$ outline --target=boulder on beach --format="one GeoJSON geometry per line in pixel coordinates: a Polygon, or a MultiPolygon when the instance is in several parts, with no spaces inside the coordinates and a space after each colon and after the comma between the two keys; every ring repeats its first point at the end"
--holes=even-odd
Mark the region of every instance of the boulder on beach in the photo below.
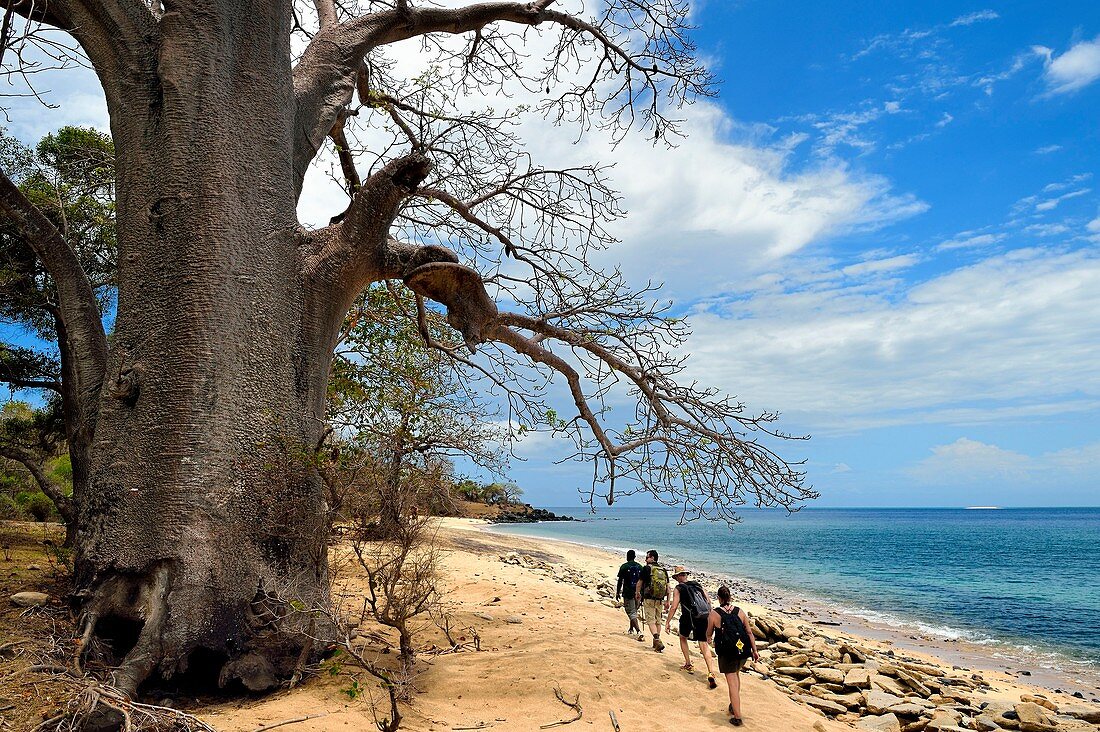
{"type": "Polygon", "coordinates": [[[1019,729],[1023,732],[1049,732],[1057,729],[1057,723],[1047,715],[1047,709],[1033,702],[1023,702],[1013,706],[1019,725],[1019,729]]]}
{"type": "Polygon", "coordinates": [[[49,596],[45,593],[33,591],[26,591],[13,594],[10,598],[11,602],[17,606],[26,608],[46,605],[49,600],[49,596]]]}
{"type": "Polygon", "coordinates": [[[891,713],[879,716],[868,716],[861,719],[856,725],[857,728],[863,730],[870,730],[874,732],[902,732],[902,726],[897,716],[891,713]]]}
{"type": "Polygon", "coordinates": [[[884,715],[890,707],[901,704],[903,700],[897,696],[880,690],[872,689],[864,692],[862,696],[864,705],[870,714],[879,715],[884,715]]]}
{"type": "Polygon", "coordinates": [[[846,712],[847,708],[841,704],[809,695],[804,695],[796,694],[791,698],[806,705],[820,710],[830,715],[837,715],[846,712]]]}

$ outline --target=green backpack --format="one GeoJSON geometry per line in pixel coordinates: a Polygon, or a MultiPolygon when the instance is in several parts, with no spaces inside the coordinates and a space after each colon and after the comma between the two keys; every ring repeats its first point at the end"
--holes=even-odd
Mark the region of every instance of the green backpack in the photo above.
{"type": "Polygon", "coordinates": [[[645,596],[650,599],[663,599],[667,596],[668,588],[668,574],[666,569],[657,563],[650,565],[650,576],[649,593],[645,596]]]}

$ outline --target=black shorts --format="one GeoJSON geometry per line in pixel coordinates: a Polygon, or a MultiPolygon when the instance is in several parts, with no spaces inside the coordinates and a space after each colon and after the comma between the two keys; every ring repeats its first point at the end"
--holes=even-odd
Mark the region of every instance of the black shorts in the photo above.
{"type": "Polygon", "coordinates": [[[721,674],[736,673],[742,670],[748,659],[746,658],[738,658],[735,656],[728,656],[718,655],[717,657],[719,670],[721,674]]]}
{"type": "Polygon", "coordinates": [[[707,615],[696,617],[681,613],[679,620],[679,635],[690,640],[701,641],[705,642],[708,625],[709,616],[707,615]]]}

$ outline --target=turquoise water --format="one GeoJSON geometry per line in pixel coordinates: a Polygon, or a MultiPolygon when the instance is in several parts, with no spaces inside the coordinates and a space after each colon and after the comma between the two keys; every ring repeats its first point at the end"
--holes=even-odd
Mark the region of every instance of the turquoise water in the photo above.
{"type": "MultiPolygon", "coordinates": [[[[1081,668],[1100,668],[1100,508],[967,510],[961,509],[807,509],[793,515],[770,511],[744,511],[744,521],[731,530],[724,525],[697,522],[677,527],[678,512],[669,509],[613,508],[576,522],[499,526],[494,530],[560,539],[617,549],[658,549],[663,556],[702,570],[753,580],[828,602],[842,611],[873,621],[916,628],[941,637],[1016,649],[1016,656],[1081,668]]],[[[577,516],[576,508],[553,509],[577,516]]]]}

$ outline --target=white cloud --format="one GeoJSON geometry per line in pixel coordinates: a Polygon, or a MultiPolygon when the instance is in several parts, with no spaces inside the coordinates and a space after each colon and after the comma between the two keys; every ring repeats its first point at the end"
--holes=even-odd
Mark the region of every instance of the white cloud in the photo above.
{"type": "Polygon", "coordinates": [[[935,247],[935,251],[945,251],[966,248],[977,248],[991,245],[999,242],[1005,239],[1006,235],[1002,233],[972,235],[971,232],[964,232],[952,239],[942,242],[935,247]]]}
{"type": "Polygon", "coordinates": [[[952,443],[931,448],[932,455],[913,466],[907,471],[920,482],[935,485],[973,485],[984,481],[1017,482],[1026,476],[1032,469],[1032,460],[1027,456],[975,440],[963,437],[952,443]]]}
{"type": "Polygon", "coordinates": [[[1049,237],[1064,234],[1072,230],[1066,224],[1058,223],[1052,224],[1035,224],[1025,227],[1024,231],[1031,234],[1042,237],[1049,237]]]}
{"type": "Polygon", "coordinates": [[[1062,94],[1074,92],[1087,86],[1100,78],[1100,35],[1093,40],[1078,42],[1062,55],[1055,55],[1052,49],[1041,46],[1032,47],[1035,54],[1045,59],[1045,78],[1048,85],[1048,94],[1062,94]]]}
{"type": "MultiPolygon", "coordinates": [[[[735,394],[748,403],[786,412],[801,428],[813,432],[850,429],[854,424],[977,423],[994,414],[1005,422],[1020,417],[1011,410],[1035,408],[1048,415],[1075,411],[1086,401],[1094,407],[1100,395],[1100,320],[1100,253],[1089,250],[1066,253],[1035,249],[998,255],[911,286],[892,279],[856,287],[825,277],[814,282],[796,272],[777,272],[771,284],[708,306],[692,316],[690,376],[735,394]]],[[[823,261],[813,272],[832,269],[823,261]]]]}
{"type": "Polygon", "coordinates": [[[954,119],[953,115],[945,112],[942,117],[935,125],[937,128],[941,128],[945,127],[953,121],[954,119]]]}
{"type": "Polygon", "coordinates": [[[938,486],[965,486],[969,488],[985,484],[997,489],[1005,490],[1023,484],[1059,483],[1093,476],[1100,461],[1100,442],[1031,456],[965,437],[952,443],[932,447],[930,456],[909,467],[906,472],[921,483],[938,486]]]}
{"type": "Polygon", "coordinates": [[[1039,212],[1043,212],[1052,210],[1058,206],[1061,202],[1085,195],[1091,192],[1091,189],[1086,188],[1070,192],[1054,198],[1038,202],[1035,206],[1035,210],[1039,212]]]}
{"type": "Polygon", "coordinates": [[[1052,145],[1043,146],[1034,150],[1035,154],[1041,155],[1045,155],[1057,152],[1063,149],[1063,146],[1056,144],[1050,144],[1052,145]]]}
{"type": "Polygon", "coordinates": [[[615,164],[611,181],[623,194],[629,215],[614,231],[624,242],[607,253],[608,261],[621,262],[624,270],[637,282],[653,277],[667,283],[669,293],[695,299],[720,290],[735,282],[743,282],[778,259],[843,232],[886,224],[924,211],[928,206],[911,196],[893,194],[885,178],[855,173],[838,160],[824,160],[809,168],[792,169],[785,140],[775,146],[731,140],[734,124],[717,106],[699,102],[685,111],[688,137],[672,150],[654,146],[639,136],[628,137],[611,155],[602,139],[594,135],[575,145],[571,133],[547,125],[538,132],[539,152],[553,160],[600,160],[615,164]]]}
{"type": "Polygon", "coordinates": [[[911,267],[920,262],[919,257],[911,255],[900,255],[887,258],[870,260],[847,266],[842,269],[842,273],[850,277],[855,277],[863,275],[894,271],[911,267]]]}
{"type": "Polygon", "coordinates": [[[998,19],[1000,17],[998,13],[989,9],[985,9],[980,11],[970,13],[959,17],[953,20],[950,24],[951,27],[964,26],[972,25],[976,23],[998,19]]]}
{"type": "Polygon", "coordinates": [[[848,473],[852,471],[851,467],[845,463],[839,463],[834,466],[831,472],[834,474],[841,474],[848,473]]]}
{"type": "Polygon", "coordinates": [[[1087,223],[1087,230],[1093,233],[1100,233],[1100,216],[1087,223]]]}

